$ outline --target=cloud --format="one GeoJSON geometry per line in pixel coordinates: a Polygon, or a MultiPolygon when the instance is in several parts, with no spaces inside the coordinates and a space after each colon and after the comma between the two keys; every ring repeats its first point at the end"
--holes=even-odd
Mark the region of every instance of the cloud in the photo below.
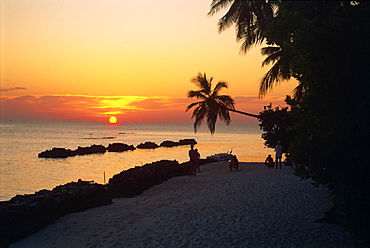
{"type": "MultiPolygon", "coordinates": [[[[191,103],[198,100],[181,97],[153,96],[102,96],[80,95],[25,95],[21,96],[0,96],[0,120],[29,121],[60,121],[83,122],[107,122],[108,118],[113,115],[117,117],[119,121],[130,123],[192,123],[191,117],[193,110],[185,112],[186,107],[191,103]]],[[[282,99],[268,98],[263,99],[253,96],[238,96],[234,97],[236,109],[245,112],[256,114],[263,110],[263,106],[269,105],[272,101],[275,107],[278,104],[285,105],[282,99]]],[[[256,119],[235,113],[231,113],[232,123],[237,124],[257,124],[256,119]]]]}
{"type": "Polygon", "coordinates": [[[0,104],[1,108],[0,115],[0,119],[5,120],[34,121],[68,121],[105,122],[109,116],[114,115],[127,122],[145,122],[148,120],[156,122],[172,122],[171,118],[177,120],[185,121],[189,119],[184,112],[186,104],[180,104],[181,100],[176,98],[153,96],[155,97],[137,96],[101,96],[79,95],[26,95],[17,97],[5,96],[0,97],[0,104]]]}
{"type": "Polygon", "coordinates": [[[0,88],[0,91],[5,92],[13,91],[20,90],[25,90],[28,88],[22,87],[15,87],[11,88],[2,88],[4,89],[0,88]]]}
{"type": "Polygon", "coordinates": [[[192,101],[186,98],[165,97],[153,97],[137,102],[133,103],[139,108],[147,110],[181,110],[185,111],[186,106],[192,101]]]}

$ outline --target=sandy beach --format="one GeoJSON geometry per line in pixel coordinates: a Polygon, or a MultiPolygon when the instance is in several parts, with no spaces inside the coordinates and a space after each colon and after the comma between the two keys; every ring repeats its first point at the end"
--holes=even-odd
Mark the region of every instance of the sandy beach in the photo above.
{"type": "Polygon", "coordinates": [[[311,223],[320,217],[325,209],[329,208],[331,204],[328,192],[323,188],[315,189],[309,181],[301,181],[299,177],[294,176],[291,168],[285,167],[281,170],[270,169],[259,163],[240,163],[239,171],[229,171],[228,162],[218,162],[201,166],[202,172],[195,177],[185,176],[173,178],[146,191],[141,195],[131,198],[114,199],[114,204],[67,215],[40,231],[18,242],[11,244],[10,247],[114,247],[337,247],[355,247],[349,236],[339,225],[311,223]]]}

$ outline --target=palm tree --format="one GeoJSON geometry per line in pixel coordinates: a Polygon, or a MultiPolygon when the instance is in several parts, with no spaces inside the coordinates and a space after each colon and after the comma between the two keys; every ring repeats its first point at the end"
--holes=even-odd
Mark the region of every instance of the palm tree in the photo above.
{"type": "Polygon", "coordinates": [[[187,106],[186,111],[190,110],[191,108],[195,107],[194,112],[193,110],[192,118],[195,118],[194,131],[196,132],[198,127],[199,127],[204,119],[206,119],[208,127],[212,135],[215,131],[215,126],[218,116],[222,120],[228,125],[230,124],[231,120],[230,116],[229,111],[233,111],[239,113],[258,118],[258,115],[251,114],[240,111],[235,110],[234,105],[234,100],[230,96],[226,95],[219,95],[219,91],[223,88],[228,88],[227,82],[218,82],[212,90],[212,84],[213,78],[211,77],[208,81],[206,74],[202,75],[200,72],[197,76],[191,79],[191,83],[192,82],[200,88],[200,90],[191,90],[187,93],[189,98],[196,98],[202,101],[194,102],[187,106]]]}
{"type": "Polygon", "coordinates": [[[273,88],[273,85],[277,84],[281,81],[290,79],[292,75],[291,65],[290,65],[292,58],[291,53],[287,52],[280,46],[269,46],[261,49],[261,53],[268,56],[262,63],[262,67],[272,63],[273,65],[268,72],[264,75],[260,81],[259,96],[262,97],[266,95],[268,90],[273,88]]]}
{"type": "MultiPolygon", "coordinates": [[[[282,48],[283,46],[270,46],[261,48],[261,52],[263,55],[267,55],[266,59],[262,63],[262,67],[272,63],[273,65],[267,73],[260,79],[259,96],[260,98],[264,97],[267,93],[267,92],[273,88],[273,86],[279,84],[281,81],[288,80],[292,77],[293,73],[291,69],[291,63],[293,56],[282,48]]],[[[301,102],[302,98],[307,91],[307,87],[303,85],[304,84],[298,80],[298,84],[292,91],[293,98],[297,102],[301,102]]]]}
{"type": "MultiPolygon", "coordinates": [[[[304,16],[309,19],[313,19],[318,16],[327,15],[335,6],[354,5],[352,1],[279,1],[275,0],[263,1],[239,0],[213,0],[208,15],[213,15],[223,9],[229,8],[225,15],[218,21],[219,32],[224,31],[235,23],[236,35],[237,41],[242,41],[241,52],[245,53],[255,45],[260,45],[266,42],[270,46],[262,48],[261,53],[268,56],[263,62],[261,66],[265,66],[271,63],[273,64],[269,71],[260,79],[259,97],[265,96],[268,90],[273,88],[273,86],[285,80],[289,80],[292,76],[291,63],[293,56],[286,49],[290,40],[283,40],[275,36],[273,40],[267,38],[269,31],[269,24],[273,23],[280,19],[285,19],[283,12],[285,11],[289,13],[296,12],[299,16],[304,16]]],[[[298,86],[293,91],[293,96],[297,101],[301,100],[303,95],[307,92],[307,87],[303,85],[299,82],[298,86]]],[[[293,23],[290,32],[292,37],[296,30],[293,23]]]]}
{"type": "MultiPolygon", "coordinates": [[[[267,24],[273,21],[280,12],[279,8],[282,4],[278,1],[251,1],[229,0],[213,0],[208,15],[212,15],[224,8],[230,7],[228,11],[218,22],[219,32],[223,31],[235,23],[237,41],[243,41],[240,52],[245,53],[254,45],[259,45],[266,41],[272,46],[264,47],[261,51],[263,55],[269,56],[263,61],[262,66],[265,66],[271,63],[273,64],[269,71],[260,79],[259,97],[265,96],[268,90],[273,88],[273,86],[281,81],[291,79],[292,73],[290,63],[293,57],[288,52],[283,49],[283,44],[278,44],[273,41],[268,41],[264,33],[267,29],[267,24]]],[[[297,4],[286,4],[285,7],[290,9],[297,8],[302,8],[302,6],[297,6],[297,4]]],[[[298,95],[302,95],[302,92],[299,92],[300,87],[296,87],[295,91],[298,95]]]]}
{"type": "Polygon", "coordinates": [[[266,28],[266,24],[273,18],[278,6],[276,1],[255,1],[221,0],[213,0],[208,15],[213,15],[221,10],[230,6],[228,12],[218,21],[219,33],[225,30],[229,27],[234,24],[236,25],[236,37],[238,41],[243,41],[241,52],[245,53],[254,45],[262,44],[266,39],[263,33],[266,28]]]}

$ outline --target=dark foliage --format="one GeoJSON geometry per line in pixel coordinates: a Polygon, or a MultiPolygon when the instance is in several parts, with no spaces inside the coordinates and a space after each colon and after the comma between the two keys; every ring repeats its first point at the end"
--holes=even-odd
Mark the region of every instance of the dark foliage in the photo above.
{"type": "MultiPolygon", "coordinates": [[[[290,151],[293,160],[303,166],[297,167],[296,174],[306,179],[311,178],[318,184],[326,186],[331,192],[338,216],[338,222],[356,237],[360,246],[368,247],[370,243],[368,232],[370,231],[370,201],[368,197],[370,193],[370,168],[364,161],[369,153],[369,133],[367,129],[369,118],[370,73],[367,67],[369,48],[366,44],[370,44],[369,34],[370,28],[369,14],[370,10],[368,4],[350,5],[341,5],[331,3],[312,16],[306,17],[298,10],[296,15],[302,25],[294,33],[294,42],[289,49],[294,58],[291,62],[296,77],[307,89],[300,102],[289,101],[292,105],[292,117],[295,121],[289,129],[296,134],[294,140],[291,144],[290,151]]],[[[282,18],[286,15],[290,16],[291,12],[282,12],[282,18]]]]}
{"type": "Polygon", "coordinates": [[[292,119],[289,113],[288,107],[279,107],[273,108],[271,104],[265,107],[264,111],[260,112],[259,118],[260,124],[259,123],[260,128],[263,132],[262,137],[265,141],[264,145],[269,148],[274,148],[279,141],[281,141],[283,148],[283,152],[287,153],[292,139],[292,134],[288,130],[292,123],[292,119]]]}
{"type": "Polygon", "coordinates": [[[366,160],[369,155],[369,147],[370,133],[368,129],[370,110],[370,71],[368,67],[368,61],[370,53],[370,2],[366,1],[267,1],[237,1],[213,0],[210,14],[230,6],[229,12],[220,20],[219,26],[224,28],[236,23],[237,37],[247,43],[248,47],[266,41],[269,46],[262,51],[267,57],[263,64],[273,63],[271,69],[262,79],[260,92],[262,96],[277,83],[290,77],[296,78],[299,82],[293,98],[286,98],[291,107],[290,113],[283,113],[287,110],[269,108],[262,112],[260,118],[266,141],[266,145],[270,147],[279,139],[283,139],[283,127],[286,123],[277,123],[285,118],[279,115],[287,114],[291,119],[291,125],[285,130],[295,136],[284,135],[292,139],[289,146],[289,152],[293,160],[300,165],[295,173],[305,179],[311,178],[318,184],[322,184],[330,190],[340,224],[354,235],[360,247],[370,247],[370,167],[366,160]],[[246,13],[255,17],[251,23],[250,18],[244,17],[239,13],[246,13]],[[257,39],[249,39],[254,31],[259,35],[257,39]],[[273,6],[275,12],[263,11],[273,6]]]}

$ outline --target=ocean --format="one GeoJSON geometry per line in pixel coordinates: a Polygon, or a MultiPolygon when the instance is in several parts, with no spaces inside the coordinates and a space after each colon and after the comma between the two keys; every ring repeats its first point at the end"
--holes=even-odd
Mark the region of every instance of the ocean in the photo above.
{"type": "Polygon", "coordinates": [[[123,143],[136,146],[147,141],[154,142],[159,145],[163,141],[169,140],[174,141],[193,138],[199,143],[195,146],[199,151],[202,159],[214,154],[232,151],[241,162],[263,162],[268,153],[272,154],[272,150],[265,148],[261,136],[262,132],[257,125],[252,126],[246,125],[217,125],[215,134],[211,135],[206,126],[202,125],[198,132],[194,133],[193,124],[139,124],[125,123],[117,124],[95,123],[49,122],[20,122],[10,121],[0,123],[0,201],[5,201],[18,194],[30,194],[42,189],[51,189],[56,186],[80,179],[102,183],[108,183],[108,179],[126,169],[165,159],[181,162],[188,161],[188,154],[189,146],[181,146],[170,148],[161,147],[154,149],[139,149],[119,153],[113,152],[107,152],[103,154],[97,154],[71,157],[63,159],[37,158],[40,152],[57,147],[75,150],[80,146],[102,145],[106,147],[111,143],[123,143]]]}

